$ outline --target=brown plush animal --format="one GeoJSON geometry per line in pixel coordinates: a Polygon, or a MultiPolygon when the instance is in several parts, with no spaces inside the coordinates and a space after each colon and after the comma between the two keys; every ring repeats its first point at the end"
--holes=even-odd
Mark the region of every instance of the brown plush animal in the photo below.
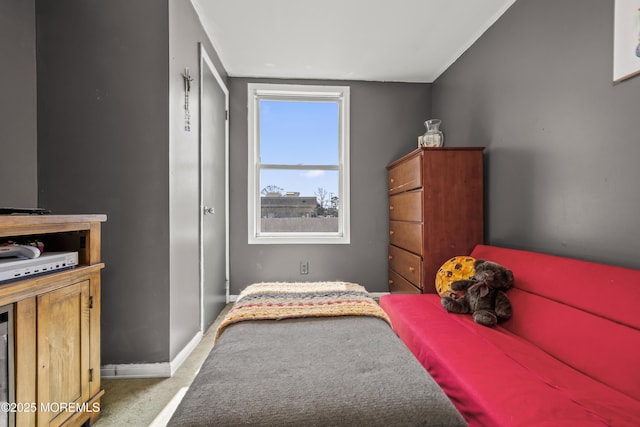
{"type": "Polygon", "coordinates": [[[505,292],[513,285],[513,272],[496,263],[479,259],[474,262],[475,272],[473,279],[469,280],[459,280],[451,284],[451,292],[441,298],[442,305],[448,312],[461,314],[472,313],[475,322],[490,327],[496,325],[499,320],[508,320],[512,314],[512,306],[505,292]]]}

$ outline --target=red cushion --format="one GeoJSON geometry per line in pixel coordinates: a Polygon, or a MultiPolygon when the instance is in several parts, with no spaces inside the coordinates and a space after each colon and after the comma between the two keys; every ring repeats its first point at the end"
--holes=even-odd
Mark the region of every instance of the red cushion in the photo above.
{"type": "Polygon", "coordinates": [[[514,274],[514,287],[558,301],[632,327],[640,331],[640,317],[638,306],[640,299],[640,270],[619,267],[533,252],[482,245],[477,245],[471,255],[476,258],[488,260],[498,263],[512,270],[514,274]],[[614,305],[606,301],[615,301],[614,305]]]}
{"type": "Polygon", "coordinates": [[[640,401],[640,331],[635,329],[550,300],[518,289],[513,289],[508,292],[514,314],[511,320],[505,323],[504,327],[516,335],[522,337],[567,364],[597,380],[640,401]]]}
{"type": "Polygon", "coordinates": [[[494,261],[514,271],[514,288],[507,292],[514,308],[512,319],[504,324],[507,329],[533,343],[560,360],[594,378],[640,401],[640,312],[637,305],[640,300],[640,270],[630,269],[532,252],[482,245],[478,245],[472,253],[474,257],[494,261]]]}
{"type": "Polygon", "coordinates": [[[443,309],[438,295],[404,295],[394,294],[381,297],[380,304],[391,319],[395,331],[443,389],[471,426],[602,426],[606,425],[633,426],[640,425],[640,402],[586,376],[566,365],[502,327],[490,328],[475,324],[470,316],[450,314],[443,309]]]}

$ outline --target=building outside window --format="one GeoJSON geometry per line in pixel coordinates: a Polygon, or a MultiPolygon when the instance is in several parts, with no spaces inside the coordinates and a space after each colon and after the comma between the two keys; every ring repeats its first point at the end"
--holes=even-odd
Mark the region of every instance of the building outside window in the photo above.
{"type": "Polygon", "coordinates": [[[313,243],[349,243],[349,87],[342,86],[283,85],[279,84],[248,84],[249,167],[248,186],[248,222],[250,244],[313,243]]]}

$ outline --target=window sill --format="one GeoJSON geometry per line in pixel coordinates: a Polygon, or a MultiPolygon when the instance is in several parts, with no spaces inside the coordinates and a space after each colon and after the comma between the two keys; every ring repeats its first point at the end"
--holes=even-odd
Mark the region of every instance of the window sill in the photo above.
{"type": "Polygon", "coordinates": [[[280,233],[274,234],[264,233],[258,236],[252,235],[249,236],[248,244],[302,244],[350,244],[350,236],[344,234],[321,234],[305,233],[305,235],[301,235],[297,233],[287,234],[289,233],[280,233]]]}

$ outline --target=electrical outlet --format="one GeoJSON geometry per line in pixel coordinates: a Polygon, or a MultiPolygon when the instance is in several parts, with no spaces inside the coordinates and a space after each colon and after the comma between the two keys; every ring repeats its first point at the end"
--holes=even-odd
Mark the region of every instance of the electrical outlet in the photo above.
{"type": "Polygon", "coordinates": [[[309,274],[309,262],[307,261],[301,261],[300,264],[300,273],[301,275],[305,275],[309,274]]]}

